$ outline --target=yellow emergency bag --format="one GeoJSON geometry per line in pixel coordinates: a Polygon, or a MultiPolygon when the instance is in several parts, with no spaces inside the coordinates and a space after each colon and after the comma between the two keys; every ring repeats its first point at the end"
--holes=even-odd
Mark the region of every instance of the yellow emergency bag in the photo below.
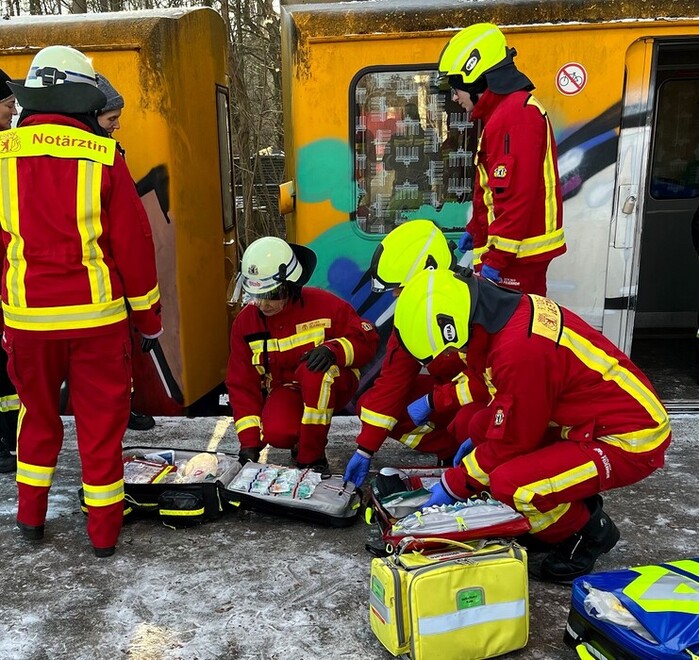
{"type": "Polygon", "coordinates": [[[527,558],[525,550],[514,542],[491,540],[466,543],[436,538],[405,538],[391,556],[372,559],[369,607],[371,628],[379,640],[393,656],[409,653],[411,660],[481,660],[522,648],[527,644],[529,629],[527,558]]]}

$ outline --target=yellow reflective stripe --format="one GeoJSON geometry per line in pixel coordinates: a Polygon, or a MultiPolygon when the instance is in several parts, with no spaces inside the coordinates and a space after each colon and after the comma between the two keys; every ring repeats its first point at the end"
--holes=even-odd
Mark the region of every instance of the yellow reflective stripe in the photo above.
{"type": "Polygon", "coordinates": [[[393,417],[376,412],[364,407],[360,407],[360,420],[364,423],[391,431],[397,423],[397,419],[393,417]]]}
{"type": "MultiPolygon", "coordinates": [[[[699,615],[699,582],[686,575],[675,573],[662,565],[635,567],[632,570],[640,575],[623,589],[623,593],[646,612],[673,612],[694,615],[699,615]]],[[[687,559],[688,568],[681,566],[679,562],[668,562],[668,565],[696,574],[697,562],[687,559]]]]}
{"type": "Polygon", "coordinates": [[[621,366],[617,360],[595,346],[588,340],[566,327],[561,336],[560,345],[567,347],[589,368],[599,373],[605,381],[612,382],[629,395],[641,405],[655,423],[652,427],[619,434],[604,436],[598,439],[633,453],[641,453],[649,451],[661,445],[668,437],[671,431],[669,419],[661,402],[631,371],[621,366]]]}
{"type": "Polygon", "coordinates": [[[480,467],[476,457],[477,451],[472,451],[464,457],[462,464],[464,465],[469,476],[485,487],[490,485],[489,475],[480,467]]]}
{"type": "Polygon", "coordinates": [[[317,407],[320,409],[324,409],[328,408],[331,395],[331,389],[335,379],[339,377],[340,373],[338,365],[332,365],[323,375],[319,395],[318,403],[317,407]]]}
{"type": "Polygon", "coordinates": [[[82,262],[87,271],[90,285],[92,303],[103,303],[112,300],[112,290],[109,269],[104,260],[104,254],[98,242],[103,232],[103,228],[101,224],[101,191],[102,165],[86,160],[79,160],[78,165],[76,200],[76,212],[77,228],[81,237],[82,247],[82,262]]]}
{"type": "MultiPolygon", "coordinates": [[[[557,189],[555,167],[555,160],[553,156],[552,141],[552,129],[546,111],[536,98],[530,96],[526,104],[536,107],[545,119],[546,125],[547,144],[545,156],[543,164],[543,178],[545,186],[545,220],[546,234],[551,234],[556,231],[557,218],[558,214],[558,203],[556,193],[557,189]]],[[[562,229],[560,229],[561,235],[561,245],[563,242],[562,229]]]]}
{"type": "Polygon", "coordinates": [[[53,476],[55,471],[55,467],[40,466],[26,463],[18,460],[17,465],[16,481],[27,485],[47,488],[51,486],[53,476]]]}
{"type": "Polygon", "coordinates": [[[73,127],[50,124],[44,124],[36,126],[20,127],[3,132],[3,142],[6,146],[0,154],[0,159],[19,157],[41,156],[46,155],[59,158],[78,159],[83,159],[111,166],[114,162],[116,150],[116,141],[110,138],[101,137],[89,132],[73,127]]]}
{"type": "Polygon", "coordinates": [[[332,341],[336,341],[342,346],[345,356],[345,365],[350,366],[354,363],[354,350],[353,346],[351,342],[345,338],[337,338],[332,341]]]}
{"type": "MultiPolygon", "coordinates": [[[[488,236],[488,245],[506,252],[516,254],[517,258],[523,258],[545,253],[561,247],[565,244],[564,233],[562,228],[554,229],[547,234],[526,238],[521,241],[495,235],[488,236]]],[[[483,252],[487,249],[483,247],[483,252]]]]}
{"type": "Polygon", "coordinates": [[[261,364],[261,356],[265,349],[269,352],[277,351],[282,352],[294,349],[308,344],[319,345],[325,340],[325,331],[322,326],[291,335],[288,337],[276,339],[272,338],[265,340],[256,340],[248,343],[253,354],[252,362],[254,365],[261,364]]]}
{"type": "Polygon", "coordinates": [[[157,284],[153,289],[143,296],[126,297],[132,310],[137,311],[142,311],[150,309],[160,298],[159,287],[157,284]]]}
{"type": "Polygon", "coordinates": [[[236,433],[240,434],[239,433],[249,428],[257,427],[258,429],[261,425],[261,420],[260,416],[250,415],[236,420],[234,426],[236,433]]]}
{"type": "Polygon", "coordinates": [[[202,507],[201,508],[189,510],[169,509],[158,509],[161,516],[203,516],[206,508],[202,507]]]}
{"type": "Polygon", "coordinates": [[[457,398],[461,406],[473,402],[473,396],[471,390],[468,376],[462,372],[459,375],[452,379],[455,385],[455,390],[457,398]]]}
{"type": "MultiPolygon", "coordinates": [[[[483,194],[483,201],[487,211],[487,221],[488,227],[492,224],[495,219],[494,205],[493,198],[493,193],[489,185],[489,181],[487,171],[483,165],[479,163],[477,167],[479,175],[479,179],[483,194]]],[[[479,142],[479,149],[480,147],[480,140],[479,142]]]]}
{"type": "Polygon", "coordinates": [[[416,448],[427,434],[434,430],[433,425],[425,424],[414,429],[414,430],[403,435],[399,438],[399,442],[412,449],[416,448]]]}
{"type": "Polygon", "coordinates": [[[330,425],[333,413],[333,409],[321,409],[304,406],[304,409],[301,423],[307,425],[330,425]]]}
{"type": "Polygon", "coordinates": [[[7,299],[10,304],[21,306],[26,306],[26,291],[24,282],[26,273],[26,261],[24,257],[24,249],[25,243],[20,231],[17,173],[17,162],[15,158],[0,160],[0,207],[2,211],[1,226],[11,237],[6,251],[6,257],[8,265],[6,276],[7,299]]]}
{"type": "Polygon", "coordinates": [[[559,493],[594,478],[599,474],[597,468],[593,460],[588,462],[546,479],[521,486],[515,491],[513,498],[515,509],[527,517],[532,527],[532,533],[539,532],[549,527],[560,519],[570,509],[570,503],[563,503],[546,512],[540,512],[532,502],[535,496],[545,497],[555,493],[559,493]]]}
{"type": "Polygon", "coordinates": [[[3,304],[2,308],[6,325],[14,328],[28,330],[53,330],[96,327],[116,323],[127,318],[125,301],[121,298],[112,302],[52,307],[29,308],[3,304]]]}
{"type": "Polygon", "coordinates": [[[17,394],[14,394],[0,397],[0,412],[7,412],[15,410],[19,410],[20,402],[17,394]]]}
{"type": "Polygon", "coordinates": [[[123,478],[110,484],[100,485],[89,485],[83,482],[84,501],[86,505],[96,507],[105,507],[123,501],[124,497],[124,485],[123,478]]]}

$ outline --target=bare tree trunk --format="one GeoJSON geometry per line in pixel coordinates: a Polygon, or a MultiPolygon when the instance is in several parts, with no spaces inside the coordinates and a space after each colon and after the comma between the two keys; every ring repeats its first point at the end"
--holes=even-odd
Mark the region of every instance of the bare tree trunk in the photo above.
{"type": "Polygon", "coordinates": [[[87,0],[72,0],[71,4],[70,13],[73,14],[87,13],[87,0]]]}

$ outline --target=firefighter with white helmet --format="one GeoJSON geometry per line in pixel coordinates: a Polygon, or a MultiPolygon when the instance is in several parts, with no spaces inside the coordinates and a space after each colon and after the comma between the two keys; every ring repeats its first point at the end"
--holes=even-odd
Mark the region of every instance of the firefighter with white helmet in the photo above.
{"type": "Polygon", "coordinates": [[[263,237],[253,242],[243,253],[240,276],[242,288],[248,303],[236,317],[231,330],[231,348],[226,381],[240,447],[239,462],[257,461],[265,445],[288,449],[299,466],[327,470],[328,464],[325,450],[332,413],[346,406],[358,390],[359,369],[370,361],[378,347],[379,337],[373,325],[359,317],[351,305],[330,292],[306,286],[316,266],[316,255],[311,249],[273,237],[263,237]]]}
{"type": "Polygon", "coordinates": [[[663,466],[665,451],[672,437],[668,416],[646,376],[609,340],[569,310],[542,296],[528,295],[499,287],[484,278],[466,278],[447,270],[424,271],[409,282],[396,304],[395,327],[399,341],[414,357],[427,365],[447,349],[467,350],[468,366],[486,375],[495,397],[471,404],[468,414],[468,439],[475,447],[457,466],[446,471],[425,506],[448,504],[488,489],[494,497],[525,515],[531,524],[531,536],[523,540],[530,545],[534,540],[549,552],[541,565],[541,578],[565,583],[592,570],[598,557],[612,549],[619,539],[618,529],[602,507],[600,492],[633,484],[663,466]]]}
{"type": "Polygon", "coordinates": [[[18,506],[17,523],[24,538],[35,541],[43,538],[49,491],[63,438],[59,407],[61,384],[69,380],[82,466],[83,493],[88,512],[87,532],[97,557],[112,556],[121,530],[124,507],[122,441],[129,417],[131,361],[127,306],[143,338],[142,350],[149,350],[162,331],[154,246],[149,223],[124,160],[115,151],[115,142],[102,134],[94,114],[106,103],[89,57],[68,46],[51,46],[36,53],[24,83],[9,83],[23,109],[17,128],[3,133],[4,148],[0,154],[0,189],[5,203],[0,211],[3,268],[2,305],[5,325],[3,344],[9,356],[8,368],[21,402],[17,460],[18,506]]]}
{"type": "Polygon", "coordinates": [[[495,24],[479,23],[465,28],[453,37],[444,48],[439,61],[439,85],[443,90],[451,89],[453,99],[476,120],[483,124],[474,163],[478,169],[473,197],[473,213],[459,242],[459,248],[464,251],[474,249],[475,272],[493,281],[524,292],[546,295],[546,274],[550,261],[566,251],[562,220],[562,197],[557,165],[557,150],[553,130],[546,111],[531,93],[534,86],[528,77],[518,70],[514,62],[516,51],[508,47],[502,31],[495,24]]]}
{"type": "MultiPolygon", "coordinates": [[[[423,367],[397,341],[395,333],[391,332],[379,376],[371,387],[358,400],[358,410],[362,426],[356,441],[358,448],[346,467],[344,479],[360,486],[367,477],[373,455],[389,436],[416,451],[435,454],[439,463],[451,465],[460,444],[448,429],[457,410],[472,400],[474,389],[486,395],[483,379],[469,377],[465,372],[464,352],[453,350],[431,364],[427,373],[421,373],[423,367]]],[[[417,218],[398,226],[383,239],[375,251],[371,264],[372,289],[376,292],[392,291],[396,297],[414,276],[426,269],[455,268],[453,251],[442,230],[429,220],[417,218]]]]}

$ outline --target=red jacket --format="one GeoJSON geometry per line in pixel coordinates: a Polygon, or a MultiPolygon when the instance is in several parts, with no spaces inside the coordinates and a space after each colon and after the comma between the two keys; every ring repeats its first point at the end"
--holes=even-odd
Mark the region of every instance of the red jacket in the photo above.
{"type": "MultiPolygon", "coordinates": [[[[373,452],[377,451],[399,420],[405,416],[407,407],[412,401],[411,395],[413,383],[423,367],[401,346],[393,330],[387,344],[386,353],[379,376],[371,388],[364,393],[360,400],[360,417],[362,428],[357,440],[358,445],[373,452]]],[[[474,396],[471,391],[473,380],[465,374],[465,354],[454,351],[444,353],[430,363],[427,369],[436,382],[433,397],[434,409],[438,412],[454,410],[474,400],[474,396]]],[[[482,384],[478,390],[478,398],[485,396],[482,384]]]]}
{"type": "Polygon", "coordinates": [[[484,439],[460,466],[444,473],[447,487],[456,497],[466,497],[469,493],[466,483],[467,472],[482,483],[491,471],[512,458],[530,453],[557,438],[580,442],[596,440],[611,444],[630,454],[639,454],[656,449],[671,439],[671,431],[668,416],[646,376],[611,342],[569,310],[561,308],[551,300],[537,296],[523,296],[515,312],[500,332],[489,335],[479,326],[474,326],[472,339],[474,348],[480,344],[483,350],[468,350],[469,366],[489,373],[497,393],[488,407],[491,412],[484,439]]]}
{"type": "Polygon", "coordinates": [[[4,131],[0,137],[0,192],[6,201],[5,212],[0,214],[2,230],[0,254],[4,259],[2,302],[5,325],[15,330],[43,331],[66,337],[100,333],[127,318],[127,301],[135,324],[145,335],[157,335],[161,330],[159,292],[156,274],[155,254],[149,222],[126,165],[121,156],[114,153],[113,140],[96,136],[77,120],[61,115],[36,115],[27,118],[19,129],[4,131]]]}
{"type": "Polygon", "coordinates": [[[548,261],[567,251],[562,226],[562,198],[557,166],[557,150],[552,128],[545,111],[534,97],[524,90],[502,96],[487,90],[480,98],[472,113],[472,118],[481,120],[484,124],[475,161],[478,173],[473,200],[473,215],[466,228],[473,237],[475,262],[481,261],[502,273],[516,258],[520,264],[527,261],[548,261]]]}
{"type": "Polygon", "coordinates": [[[260,442],[260,422],[264,399],[263,393],[296,382],[295,372],[301,362],[302,355],[320,344],[326,345],[333,351],[338,366],[360,368],[369,362],[377,350],[379,338],[373,324],[360,318],[350,304],[329,292],[311,287],[303,287],[301,300],[289,302],[282,311],[272,317],[265,317],[255,305],[246,305],[236,318],[231,329],[230,345],[231,349],[226,380],[237,433],[242,447],[257,447],[260,442]]]}

